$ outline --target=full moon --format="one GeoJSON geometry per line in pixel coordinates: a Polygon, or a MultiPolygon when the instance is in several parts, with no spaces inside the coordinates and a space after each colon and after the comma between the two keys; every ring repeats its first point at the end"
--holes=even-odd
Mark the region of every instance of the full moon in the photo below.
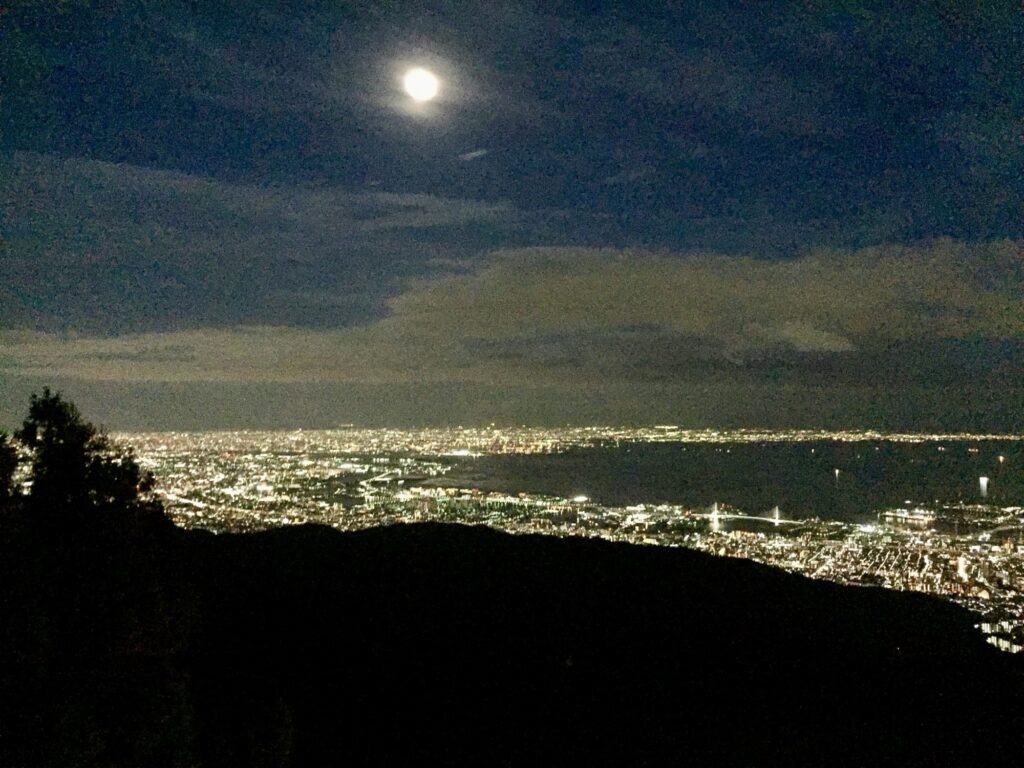
{"type": "Polygon", "coordinates": [[[424,68],[415,68],[408,71],[403,78],[403,83],[406,93],[414,100],[418,102],[425,102],[431,100],[437,95],[439,88],[439,80],[434,74],[424,68]]]}

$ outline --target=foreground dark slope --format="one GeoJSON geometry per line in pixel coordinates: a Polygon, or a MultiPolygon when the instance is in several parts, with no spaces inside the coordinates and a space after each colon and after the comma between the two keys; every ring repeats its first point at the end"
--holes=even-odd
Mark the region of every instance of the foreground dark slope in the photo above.
{"type": "Polygon", "coordinates": [[[815,583],[747,562],[713,558],[695,552],[543,537],[515,537],[480,528],[426,524],[348,533],[308,526],[239,537],[180,531],[154,522],[131,534],[78,532],[55,543],[16,525],[3,536],[3,703],[0,754],[4,762],[236,765],[398,763],[484,765],[592,764],[1022,764],[1022,678],[1019,660],[986,647],[965,611],[925,597],[815,583]]]}

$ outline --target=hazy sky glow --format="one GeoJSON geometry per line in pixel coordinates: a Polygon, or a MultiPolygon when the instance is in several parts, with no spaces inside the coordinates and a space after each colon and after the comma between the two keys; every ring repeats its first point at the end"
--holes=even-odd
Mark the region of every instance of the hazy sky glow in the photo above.
{"type": "Polygon", "coordinates": [[[635,4],[512,3],[316,3],[312,4],[117,2],[20,2],[1,15],[0,196],[0,424],[12,424],[32,387],[54,383],[111,426],[313,426],[340,423],[678,421],[691,425],[771,425],[1020,430],[1024,420],[1024,20],[1015,0],[976,5],[938,0],[898,9],[886,2],[635,4]],[[437,76],[437,97],[408,92],[405,76],[417,67],[437,76]]]}

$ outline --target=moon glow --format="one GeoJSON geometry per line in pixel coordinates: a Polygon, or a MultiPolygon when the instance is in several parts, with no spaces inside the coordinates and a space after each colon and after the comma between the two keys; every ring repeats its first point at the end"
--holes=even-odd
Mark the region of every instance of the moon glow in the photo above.
{"type": "Polygon", "coordinates": [[[414,101],[425,102],[434,98],[438,93],[440,84],[438,78],[428,70],[421,68],[414,68],[405,73],[403,80],[403,85],[406,92],[414,101]]]}

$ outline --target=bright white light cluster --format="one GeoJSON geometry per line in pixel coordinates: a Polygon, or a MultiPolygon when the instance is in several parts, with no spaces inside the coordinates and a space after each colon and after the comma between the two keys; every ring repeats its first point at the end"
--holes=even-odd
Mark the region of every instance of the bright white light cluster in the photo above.
{"type": "Polygon", "coordinates": [[[429,101],[436,97],[439,91],[440,84],[438,78],[428,70],[421,68],[413,68],[406,73],[403,79],[403,85],[406,92],[411,98],[418,102],[424,102],[429,101]]]}

